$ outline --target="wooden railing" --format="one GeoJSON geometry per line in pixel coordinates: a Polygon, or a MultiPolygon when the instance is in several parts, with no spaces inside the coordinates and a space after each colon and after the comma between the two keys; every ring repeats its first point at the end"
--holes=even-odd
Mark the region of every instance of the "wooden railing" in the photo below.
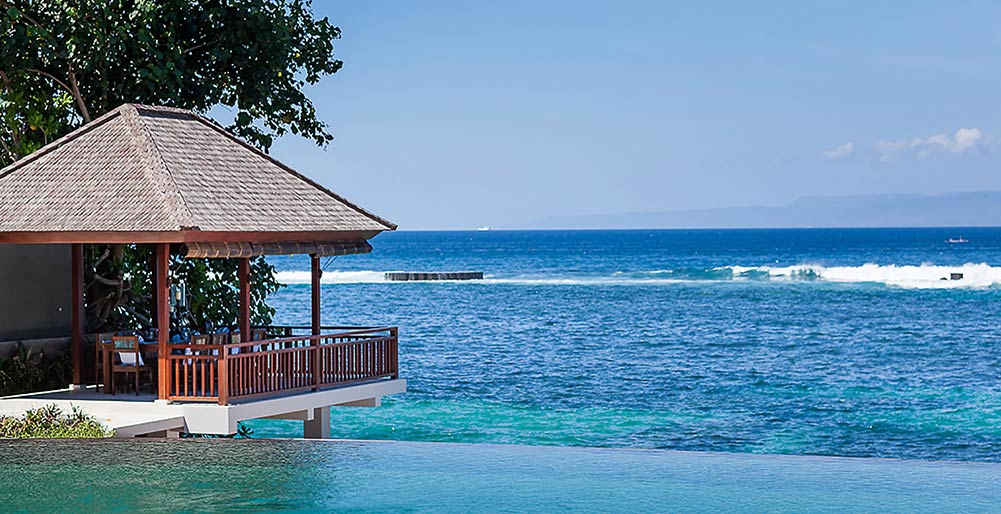
{"type": "Polygon", "coordinates": [[[167,359],[168,399],[176,401],[215,401],[223,405],[235,400],[321,389],[374,380],[398,377],[398,329],[394,327],[356,328],[336,333],[287,337],[220,345],[198,344],[171,344],[167,359]]]}

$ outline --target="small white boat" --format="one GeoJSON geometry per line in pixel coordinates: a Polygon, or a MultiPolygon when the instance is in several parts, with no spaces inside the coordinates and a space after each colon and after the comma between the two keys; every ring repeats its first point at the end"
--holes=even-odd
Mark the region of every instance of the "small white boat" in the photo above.
{"type": "Polygon", "coordinates": [[[489,231],[492,229],[488,226],[482,226],[477,228],[478,231],[489,231]]]}
{"type": "Polygon", "coordinates": [[[957,239],[958,238],[951,238],[946,241],[948,243],[953,244],[964,243],[968,243],[969,241],[965,239],[961,236],[957,239]]]}

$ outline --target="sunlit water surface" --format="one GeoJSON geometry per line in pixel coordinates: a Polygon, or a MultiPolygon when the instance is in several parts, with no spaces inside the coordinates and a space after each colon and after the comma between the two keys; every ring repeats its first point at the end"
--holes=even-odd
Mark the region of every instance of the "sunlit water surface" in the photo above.
{"type": "Polygon", "coordinates": [[[221,511],[476,512],[860,512],[990,512],[1001,503],[1001,465],[992,464],[716,454],[661,451],[416,443],[378,443],[260,440],[75,441],[0,442],[0,504],[5,512],[162,512],[221,511]]]}
{"type": "MultiPolygon", "coordinates": [[[[381,409],[334,408],[333,435],[344,438],[649,448],[711,451],[1001,461],[1001,287],[1001,229],[877,229],[849,230],[450,232],[404,232],[379,235],[371,255],[341,257],[324,263],[323,314],[325,323],[401,326],[401,374],[410,381],[408,393],[387,399],[381,409]],[[382,280],[383,271],[484,271],[488,279],[474,282],[389,283],[382,280]],[[961,236],[970,243],[950,244],[945,240],[961,236]],[[954,271],[964,273],[963,280],[947,280],[954,271]]],[[[308,258],[280,257],[272,260],[289,287],[271,297],[278,323],[309,322],[308,258]]],[[[258,436],[301,436],[301,422],[259,421],[251,423],[258,436]]]]}

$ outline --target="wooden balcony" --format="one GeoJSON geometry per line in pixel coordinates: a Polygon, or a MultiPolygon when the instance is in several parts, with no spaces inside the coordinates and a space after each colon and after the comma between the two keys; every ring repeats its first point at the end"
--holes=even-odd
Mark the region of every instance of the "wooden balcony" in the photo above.
{"type": "Polygon", "coordinates": [[[220,406],[243,400],[340,387],[360,383],[398,378],[398,329],[394,327],[321,327],[327,333],[316,335],[293,335],[310,327],[270,327],[268,339],[226,344],[169,344],[166,365],[167,399],[178,402],[217,402],[220,406]]]}

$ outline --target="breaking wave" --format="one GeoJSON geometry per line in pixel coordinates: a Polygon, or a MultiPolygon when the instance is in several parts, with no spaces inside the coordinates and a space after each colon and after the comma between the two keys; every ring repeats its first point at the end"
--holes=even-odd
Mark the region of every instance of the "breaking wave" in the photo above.
{"type": "MultiPolygon", "coordinates": [[[[485,279],[463,282],[475,284],[572,285],[652,285],[690,282],[743,281],[869,283],[911,289],[985,288],[1001,284],[1001,268],[982,263],[969,263],[955,266],[945,266],[929,264],[915,265],[889,265],[867,264],[859,266],[826,266],[805,264],[785,267],[761,266],[728,266],[709,268],[689,268],[667,269],[639,272],[618,272],[608,275],[586,275],[540,276],[536,275],[494,276],[487,274],[485,279]]],[[[385,283],[384,272],[366,270],[362,271],[325,271],[320,282],[327,284],[362,283],[385,283]]],[[[287,284],[310,284],[310,273],[306,271],[282,271],[276,273],[276,279],[287,284]]]]}
{"type": "Polygon", "coordinates": [[[871,263],[858,266],[829,266],[801,265],[785,267],[745,267],[735,266],[730,268],[732,276],[736,278],[765,278],[771,280],[812,280],[845,283],[875,283],[904,288],[985,288],[1001,283],[1001,267],[996,267],[983,263],[976,264],[972,263],[956,266],[944,266],[928,264],[916,265],[880,265],[871,263]]]}
{"type": "MultiPolygon", "coordinates": [[[[324,271],[320,283],[376,283],[385,281],[383,271],[324,271]]],[[[307,271],[280,271],[275,274],[276,279],[280,282],[287,284],[307,284],[311,283],[311,272],[307,271]]]]}

